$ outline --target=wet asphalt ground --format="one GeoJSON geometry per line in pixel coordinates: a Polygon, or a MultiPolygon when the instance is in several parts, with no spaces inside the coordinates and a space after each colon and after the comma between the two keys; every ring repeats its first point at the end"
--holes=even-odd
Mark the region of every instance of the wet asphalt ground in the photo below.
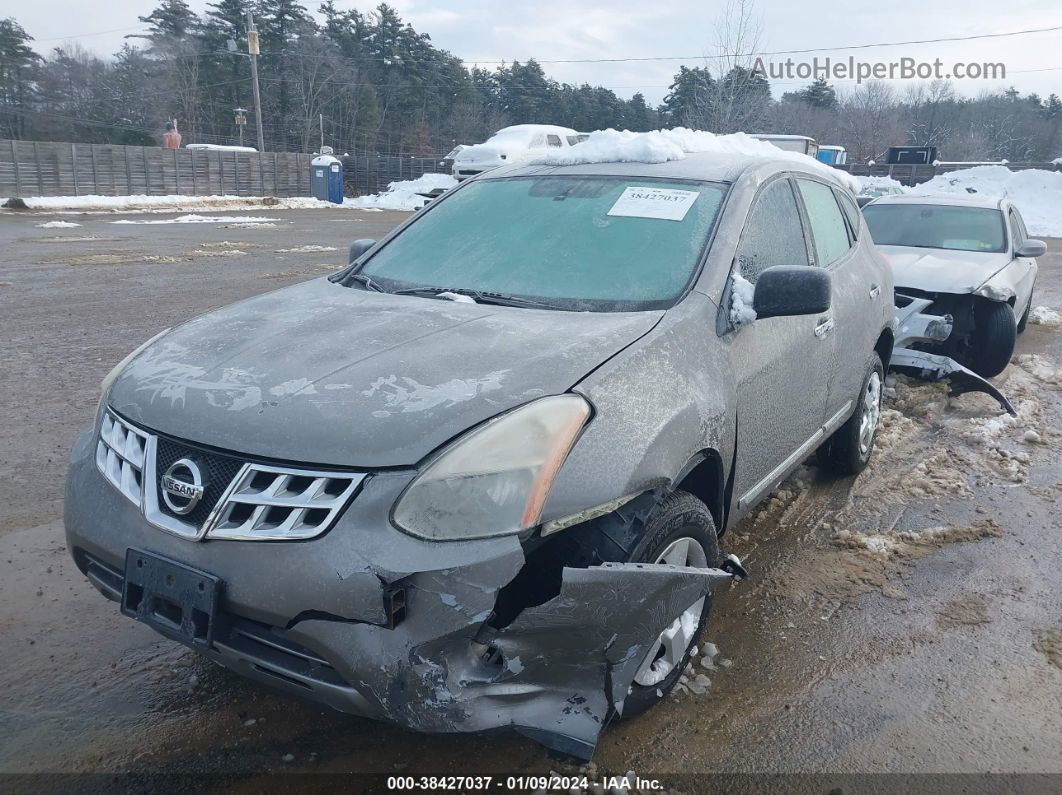
{"type": "MultiPolygon", "coordinates": [[[[1062,412],[1062,327],[1034,324],[1020,339],[1014,365],[996,380],[1024,400],[1021,421],[997,429],[993,402],[973,394],[949,400],[940,387],[900,381],[894,385],[875,463],[858,479],[833,480],[806,466],[757,514],[729,532],[723,547],[742,556],[754,577],[718,597],[706,637],[719,646],[720,659],[693,667],[712,681],[705,694],[678,693],[641,718],[609,727],[594,758],[598,770],[658,777],[665,785],[693,791],[719,773],[1053,773],[1020,779],[1034,790],[1062,785],[1062,437],[1057,430],[1062,412]]],[[[65,456],[77,432],[92,420],[102,377],[138,343],[183,319],[261,292],[325,274],[345,261],[345,247],[355,238],[380,237],[406,214],[260,209],[244,213],[204,213],[234,219],[220,224],[113,224],[115,220],[158,221],[180,214],[53,214],[0,212],[0,414],[4,429],[0,446],[0,772],[127,772],[133,784],[165,781],[166,773],[228,773],[224,787],[260,791],[277,771],[419,775],[579,772],[579,767],[549,756],[532,741],[513,736],[423,736],[289,699],[242,680],[121,615],[80,576],[65,550],[61,518],[65,456]],[[276,219],[248,227],[237,220],[246,215],[276,219]],[[79,227],[39,228],[58,219],[79,227]]],[[[1062,310],[1062,241],[1052,240],[1041,265],[1036,304],[1062,310]]]]}

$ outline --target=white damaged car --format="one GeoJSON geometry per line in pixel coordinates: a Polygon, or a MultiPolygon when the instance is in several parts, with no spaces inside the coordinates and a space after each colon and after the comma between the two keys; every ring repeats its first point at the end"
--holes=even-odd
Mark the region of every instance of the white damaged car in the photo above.
{"type": "Polygon", "coordinates": [[[569,148],[587,137],[570,128],[543,124],[520,124],[501,129],[483,143],[468,147],[456,154],[453,161],[453,177],[460,181],[501,166],[521,163],[547,151],[569,148]]]}
{"type": "Polygon", "coordinates": [[[913,301],[924,303],[921,314],[940,317],[928,338],[919,342],[916,348],[953,359],[984,378],[1002,373],[1012,356],[1017,335],[1025,330],[1038,269],[1036,259],[1047,251],[1044,242],[1029,237],[1019,211],[1009,200],[968,196],[884,196],[862,208],[877,248],[893,266],[897,306],[902,309],[913,301]]]}

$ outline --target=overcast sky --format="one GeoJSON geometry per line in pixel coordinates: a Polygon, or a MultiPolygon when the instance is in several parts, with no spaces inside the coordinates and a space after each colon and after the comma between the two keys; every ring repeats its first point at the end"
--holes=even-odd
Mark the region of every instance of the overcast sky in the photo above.
{"type": "MultiPolygon", "coordinates": [[[[684,60],[594,64],[543,64],[548,74],[559,80],[608,86],[625,98],[639,90],[653,103],[660,102],[679,64],[704,65],[703,56],[717,52],[716,26],[726,3],[698,0],[538,0],[519,2],[496,0],[393,0],[392,5],[421,32],[429,33],[435,43],[471,63],[503,60],[689,56],[684,60]]],[[[776,51],[1007,32],[1062,25],[1062,4],[1057,0],[892,0],[884,2],[802,3],[789,0],[758,0],[755,7],[761,30],[759,50],[776,51]]],[[[1024,93],[1062,94],[1062,30],[996,39],[883,48],[855,51],[841,49],[819,55],[870,61],[891,60],[906,56],[929,61],[940,57],[948,68],[954,61],[1003,62],[1008,70],[1006,81],[967,80],[955,82],[960,93],[970,95],[1012,84],[1024,93]]],[[[28,5],[7,4],[0,15],[13,14],[44,52],[66,41],[76,41],[102,56],[120,48],[123,36],[139,29],[136,16],[149,14],[155,3],[143,0],[107,0],[103,3],[66,0],[36,0],[28,5]]],[[[372,9],[377,1],[336,0],[337,8],[372,9]]],[[[773,82],[774,96],[803,84],[773,82]]],[[[188,0],[193,9],[203,11],[207,0],[188,0]]],[[[833,81],[839,88],[855,84],[833,81]]],[[[304,4],[316,9],[317,0],[304,4]]]]}

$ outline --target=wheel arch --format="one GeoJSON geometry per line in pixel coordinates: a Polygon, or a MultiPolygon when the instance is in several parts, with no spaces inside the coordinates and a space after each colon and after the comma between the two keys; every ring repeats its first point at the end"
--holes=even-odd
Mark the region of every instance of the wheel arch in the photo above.
{"type": "Polygon", "coordinates": [[[874,350],[881,360],[884,371],[888,371],[894,345],[894,336],[893,331],[889,328],[885,328],[881,332],[874,346],[874,350]]]}
{"type": "Polygon", "coordinates": [[[683,468],[674,483],[674,488],[688,492],[702,501],[708,508],[716,525],[717,533],[721,536],[725,530],[728,511],[726,495],[727,489],[727,471],[720,453],[716,449],[709,448],[702,451],[683,468]]]}

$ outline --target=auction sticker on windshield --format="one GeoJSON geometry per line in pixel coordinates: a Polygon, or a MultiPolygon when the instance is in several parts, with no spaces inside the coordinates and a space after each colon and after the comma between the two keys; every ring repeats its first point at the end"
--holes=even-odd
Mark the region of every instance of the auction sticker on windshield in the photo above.
{"type": "Polygon", "coordinates": [[[639,187],[627,187],[608,212],[608,216],[637,217],[681,221],[699,195],[696,191],[639,187]]]}

